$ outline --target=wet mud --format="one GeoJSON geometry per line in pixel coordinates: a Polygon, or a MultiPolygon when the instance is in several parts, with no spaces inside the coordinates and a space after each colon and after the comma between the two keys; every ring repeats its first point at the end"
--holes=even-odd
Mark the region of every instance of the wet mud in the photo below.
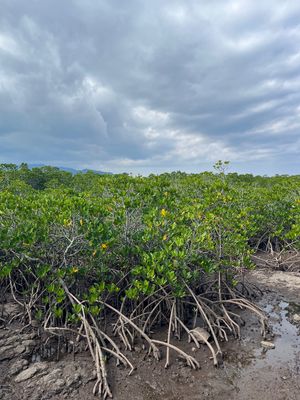
{"type": "MultiPolygon", "coordinates": [[[[115,400],[154,400],[158,399],[173,400],[198,400],[203,399],[232,400],[300,400],[300,273],[278,272],[260,269],[249,273],[247,279],[259,287],[264,294],[255,301],[269,316],[270,332],[266,338],[267,344],[262,344],[263,339],[260,332],[260,324],[254,315],[247,311],[239,311],[246,323],[241,330],[241,339],[222,343],[223,363],[218,369],[214,367],[208,349],[204,344],[197,350],[192,343],[173,341],[179,346],[198,360],[201,366],[200,370],[191,370],[175,353],[171,352],[171,364],[168,369],[164,369],[165,359],[158,362],[147,356],[140,344],[128,356],[137,368],[129,378],[127,369],[115,366],[114,360],[109,361],[109,378],[115,400]]],[[[6,400],[15,399],[30,400],[62,399],[89,400],[95,399],[91,392],[94,384],[93,366],[88,353],[83,352],[75,355],[66,354],[58,361],[46,361],[37,356],[32,357],[32,352],[28,357],[21,358],[22,354],[5,358],[5,352],[0,363],[0,399],[6,400]],[[22,381],[25,374],[33,376],[22,381]],[[10,372],[17,369],[17,373],[10,372]]],[[[0,340],[2,344],[15,334],[12,327],[12,332],[4,332],[0,328],[0,340]]],[[[19,334],[19,348],[24,347],[29,338],[21,339],[19,334]]],[[[158,334],[163,338],[164,331],[158,334]]]]}

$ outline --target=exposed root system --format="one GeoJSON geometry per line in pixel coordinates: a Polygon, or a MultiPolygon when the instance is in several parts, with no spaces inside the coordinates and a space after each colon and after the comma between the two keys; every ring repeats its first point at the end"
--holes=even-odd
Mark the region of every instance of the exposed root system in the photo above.
{"type": "Polygon", "coordinates": [[[288,246],[279,251],[265,252],[261,251],[256,253],[253,257],[254,261],[260,266],[269,268],[274,270],[278,270],[290,272],[295,272],[300,271],[300,254],[299,250],[297,250],[288,246]]]}
{"type": "MultiPolygon", "coordinates": [[[[182,350],[179,340],[185,340],[199,348],[203,345],[209,349],[214,366],[218,366],[222,359],[221,341],[229,341],[229,336],[239,339],[241,326],[243,321],[237,309],[248,309],[257,316],[261,324],[261,334],[265,337],[267,327],[266,318],[262,310],[251,302],[247,297],[253,289],[243,281],[240,285],[232,286],[220,272],[215,278],[198,287],[183,282],[186,291],[184,296],[176,298],[168,287],[162,287],[150,296],[146,296],[138,302],[130,300],[125,296],[120,304],[115,297],[107,297],[104,302],[100,297],[95,301],[101,311],[96,317],[91,311],[87,301],[78,298],[61,277],[60,284],[66,296],[65,317],[58,319],[51,308],[47,309],[42,325],[43,331],[49,334],[57,337],[58,343],[57,357],[59,357],[59,344],[62,336],[65,341],[75,337],[75,344],[85,343],[85,348],[89,350],[95,366],[96,380],[93,390],[94,395],[104,399],[112,396],[108,375],[108,358],[115,358],[117,366],[121,364],[129,370],[129,376],[134,370],[134,366],[129,359],[128,352],[133,350],[136,343],[142,343],[148,354],[158,360],[164,355],[166,368],[170,367],[172,351],[185,361],[187,366],[193,369],[200,368],[199,361],[193,356],[182,350]],[[68,319],[68,309],[77,309],[77,320],[70,323],[68,319]],[[166,332],[165,340],[156,336],[156,332],[166,332]]],[[[29,298],[23,305],[15,284],[10,278],[9,286],[13,299],[26,310],[22,318],[25,326],[34,325],[33,315],[35,307],[41,296],[40,288],[31,291],[29,298]]]]}
{"type": "MultiPolygon", "coordinates": [[[[229,341],[229,335],[240,339],[240,327],[243,322],[241,317],[235,309],[247,309],[256,314],[261,323],[261,333],[265,337],[267,327],[266,318],[262,310],[241,294],[240,289],[231,287],[222,277],[221,272],[212,284],[208,282],[200,288],[193,288],[185,283],[186,295],[180,298],[176,298],[164,288],[136,304],[125,297],[119,307],[108,299],[106,301],[98,300],[99,305],[102,309],[101,315],[96,318],[90,313],[85,301],[80,301],[71,291],[61,278],[61,284],[72,307],[79,307],[78,317],[79,321],[79,327],[66,323],[62,325],[57,324],[57,320],[49,308],[44,321],[43,330],[58,337],[71,335],[76,336],[76,342],[85,341],[95,365],[96,377],[93,393],[101,398],[113,397],[108,380],[107,365],[108,356],[115,358],[117,365],[121,364],[129,369],[129,375],[134,371],[134,367],[125,352],[132,351],[136,342],[142,343],[148,347],[147,353],[158,360],[165,354],[165,369],[170,366],[170,353],[173,352],[183,359],[190,368],[195,369],[200,367],[198,360],[181,349],[178,340],[186,340],[193,343],[198,349],[202,344],[207,346],[212,356],[213,364],[217,366],[222,358],[221,341],[229,341]],[[165,340],[160,340],[152,333],[164,326],[167,328],[165,340]],[[213,285],[216,289],[216,283],[218,289],[212,290],[213,285]]],[[[30,302],[24,305],[28,318],[27,325],[32,323],[32,310],[38,295],[36,291],[31,293],[30,302]]],[[[13,297],[18,303],[22,304],[17,298],[15,287],[10,280],[10,287],[13,297]]],[[[250,289],[243,282],[248,294],[250,289]]]]}

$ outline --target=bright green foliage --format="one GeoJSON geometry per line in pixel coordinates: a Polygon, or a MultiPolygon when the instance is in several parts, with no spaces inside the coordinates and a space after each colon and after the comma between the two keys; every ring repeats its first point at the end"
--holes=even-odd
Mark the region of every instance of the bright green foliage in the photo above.
{"type": "Polygon", "coordinates": [[[75,323],[81,305],[69,305],[62,281],[86,304],[92,315],[97,316],[103,311],[98,299],[127,299],[135,301],[150,295],[162,288],[177,298],[186,296],[185,282],[195,287],[201,284],[202,277],[220,271],[234,284],[234,276],[243,267],[252,267],[251,256],[255,248],[271,243],[279,247],[289,243],[299,248],[300,226],[300,177],[283,177],[265,178],[249,175],[225,174],[226,164],[216,163],[217,174],[209,173],[189,175],[182,173],[176,173],[145,177],[132,177],[127,175],[101,176],[92,173],[73,175],[49,167],[29,169],[24,165],[19,168],[12,165],[4,165],[0,170],[0,275],[4,288],[11,277],[18,293],[27,296],[35,289],[42,292],[35,306],[36,318],[41,319],[49,308],[58,320],[64,317],[75,323]]]}

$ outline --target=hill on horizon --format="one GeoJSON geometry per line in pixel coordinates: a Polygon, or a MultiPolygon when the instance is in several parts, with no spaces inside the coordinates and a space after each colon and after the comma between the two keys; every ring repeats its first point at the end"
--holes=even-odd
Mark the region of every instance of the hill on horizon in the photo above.
{"type": "Polygon", "coordinates": [[[81,173],[85,173],[89,171],[91,171],[95,173],[100,175],[104,175],[108,174],[110,175],[114,174],[112,172],[108,172],[90,169],[84,168],[86,169],[77,169],[69,167],[59,166],[55,166],[43,164],[28,164],[28,168],[32,169],[33,168],[37,168],[44,167],[48,166],[58,168],[58,169],[63,171],[70,172],[75,175],[76,174],[81,173]]]}

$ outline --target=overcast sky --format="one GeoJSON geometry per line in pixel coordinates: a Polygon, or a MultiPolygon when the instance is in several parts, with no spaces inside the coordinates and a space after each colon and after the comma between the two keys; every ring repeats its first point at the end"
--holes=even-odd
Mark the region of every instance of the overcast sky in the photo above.
{"type": "Polygon", "coordinates": [[[300,0],[181,0],[68,0],[0,0],[0,162],[28,162],[120,172],[124,171],[143,174],[177,170],[196,172],[210,167],[218,159],[231,160],[233,170],[263,174],[288,173],[300,173],[300,0]]]}

